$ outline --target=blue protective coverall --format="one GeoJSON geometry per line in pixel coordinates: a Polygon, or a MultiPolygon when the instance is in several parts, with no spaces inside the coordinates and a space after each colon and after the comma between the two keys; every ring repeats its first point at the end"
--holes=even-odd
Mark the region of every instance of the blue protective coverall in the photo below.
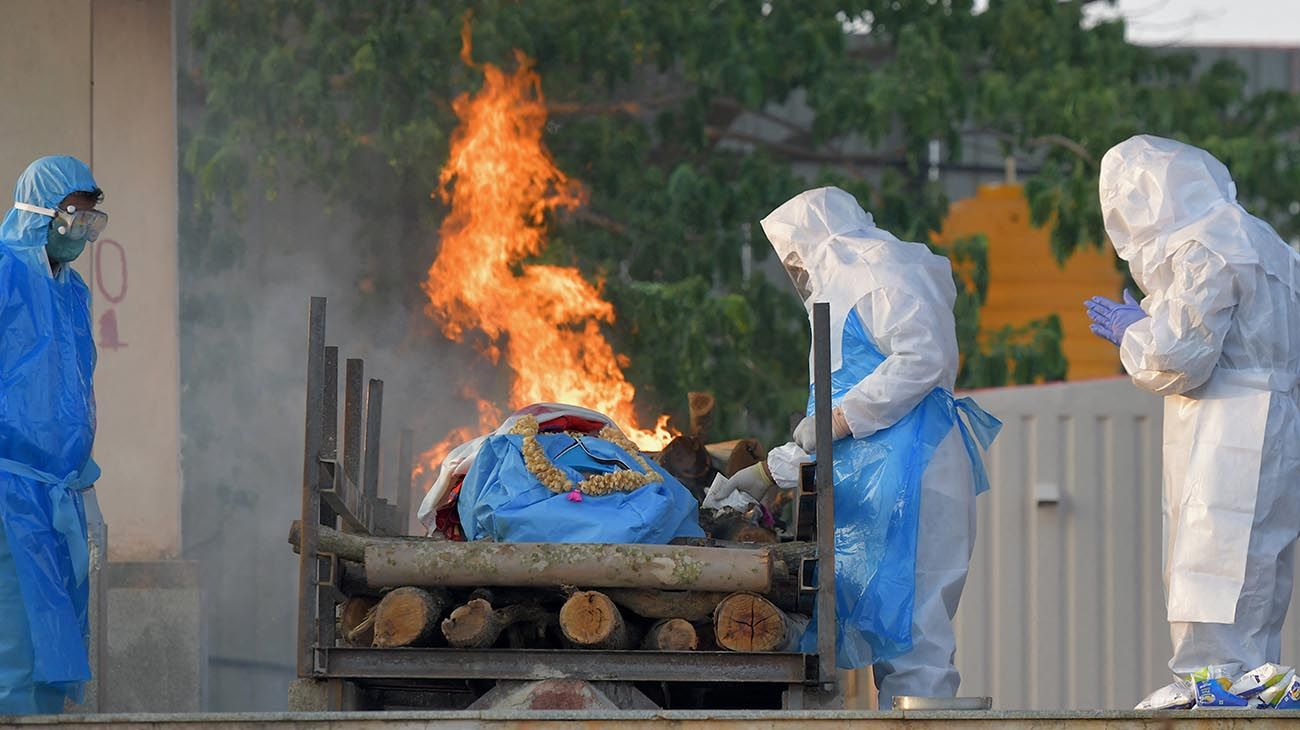
{"type": "MultiPolygon", "coordinates": [[[[58,713],[68,698],[79,701],[82,683],[91,677],[87,650],[88,550],[82,491],[92,485],[100,472],[90,456],[96,427],[92,376],[96,360],[92,331],[89,290],[79,274],[66,265],[53,274],[44,249],[51,218],[11,208],[0,225],[0,521],[0,617],[0,714],[58,713]]],[[[88,167],[74,157],[44,157],[32,163],[17,181],[14,201],[51,209],[71,193],[99,190],[88,167]]]]}

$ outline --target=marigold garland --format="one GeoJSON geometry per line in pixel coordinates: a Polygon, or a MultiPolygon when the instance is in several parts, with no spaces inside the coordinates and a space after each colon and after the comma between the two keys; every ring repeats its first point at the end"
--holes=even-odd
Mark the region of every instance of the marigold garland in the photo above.
{"type": "MultiPolygon", "coordinates": [[[[623,448],[645,472],[638,473],[630,469],[590,476],[575,485],[560,468],[550,461],[537,439],[540,427],[536,418],[530,415],[521,417],[512,427],[510,433],[523,437],[522,453],[528,471],[553,493],[577,492],[593,496],[601,496],[616,492],[629,492],[651,483],[661,482],[663,477],[649,465],[637,447],[617,428],[607,424],[596,436],[623,448]]],[[[584,434],[570,433],[575,438],[581,438],[584,434]]]]}

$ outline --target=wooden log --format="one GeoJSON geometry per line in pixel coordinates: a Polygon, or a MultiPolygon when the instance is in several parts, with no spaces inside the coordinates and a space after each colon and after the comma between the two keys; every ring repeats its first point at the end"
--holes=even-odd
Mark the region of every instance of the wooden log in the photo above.
{"type": "Polygon", "coordinates": [[[667,591],[644,589],[607,589],[602,591],[618,605],[643,618],[653,619],[681,618],[691,621],[703,621],[711,618],[718,603],[729,594],[718,592],[667,591]]]}
{"type": "MultiPolygon", "coordinates": [[[[766,549],[737,549],[683,545],[455,542],[406,537],[380,537],[341,533],[328,527],[319,528],[320,549],[345,559],[364,563],[367,583],[374,588],[410,586],[435,587],[509,586],[523,588],[553,588],[575,584],[595,588],[641,588],[732,592],[747,591],[765,592],[770,584],[773,565],[766,549]]],[[[298,545],[299,532],[296,520],[290,534],[290,544],[298,545]]]]}
{"type": "Polygon", "coordinates": [[[728,441],[709,443],[704,446],[709,455],[711,463],[715,470],[725,475],[726,466],[732,454],[740,440],[732,440],[728,441]]]}
{"type": "MultiPolygon", "coordinates": [[[[814,559],[817,554],[816,544],[809,542],[784,542],[768,547],[773,563],[773,576],[770,588],[763,594],[784,611],[800,613],[811,611],[811,602],[816,593],[810,593],[803,595],[808,605],[801,605],[800,598],[799,573],[800,567],[805,559],[814,559]]],[[[806,579],[810,584],[815,585],[814,576],[809,574],[806,579]]]]}
{"type": "Polygon", "coordinates": [[[717,472],[713,467],[710,457],[701,439],[690,435],[677,437],[670,441],[658,455],[657,460],[662,467],[686,487],[698,501],[702,501],[717,472]]]}
{"type": "Polygon", "coordinates": [[[378,599],[368,596],[355,596],[347,599],[340,607],[337,625],[337,635],[343,639],[348,644],[354,646],[371,646],[374,639],[374,608],[378,603],[378,599]]]}
{"type": "MultiPolygon", "coordinates": [[[[340,559],[360,563],[364,561],[364,553],[367,536],[359,534],[341,532],[322,525],[319,529],[317,547],[318,553],[324,553],[333,554],[340,559]]],[[[288,541],[293,547],[295,554],[299,552],[301,537],[301,520],[294,520],[291,525],[288,541]]]]}
{"type": "Polygon", "coordinates": [[[614,603],[605,594],[595,591],[577,591],[567,600],[559,612],[559,625],[566,640],[576,647],[598,649],[630,649],[634,642],[632,632],[614,603]]]}
{"type": "Polygon", "coordinates": [[[438,623],[447,605],[447,595],[442,591],[428,591],[415,587],[402,587],[385,594],[375,609],[373,646],[383,648],[427,645],[438,633],[438,623]]]}
{"type": "Polygon", "coordinates": [[[766,460],[767,452],[760,442],[755,439],[744,439],[737,441],[728,457],[726,465],[722,472],[728,479],[739,471],[750,466],[766,460]]]}
{"type": "Polygon", "coordinates": [[[663,651],[693,651],[697,649],[699,643],[695,628],[691,623],[681,618],[671,618],[658,621],[650,627],[642,644],[642,648],[650,650],[663,651]]]}
{"type": "MultiPolygon", "coordinates": [[[[784,611],[797,613],[810,611],[810,606],[800,606],[799,569],[804,560],[816,557],[817,549],[815,543],[807,542],[782,542],[762,548],[770,555],[772,562],[772,580],[767,591],[753,591],[762,594],[784,611]]],[[[703,538],[677,538],[672,541],[673,545],[699,547],[734,548],[754,547],[723,540],[703,538]]],[[[810,575],[807,579],[812,582],[814,576],[810,575]]],[[[811,600],[811,593],[806,596],[811,600]]]]}
{"type": "Polygon", "coordinates": [[[734,592],[738,590],[766,591],[770,583],[771,560],[766,551],[650,545],[472,542],[468,543],[393,540],[388,538],[370,538],[365,553],[367,579],[374,586],[405,585],[428,586],[500,586],[545,588],[569,585],[596,588],[643,588],[734,592]]]}
{"type": "Polygon", "coordinates": [[[752,593],[737,593],[729,596],[719,603],[715,610],[713,623],[716,641],[724,649],[743,652],[765,652],[790,650],[797,641],[800,633],[783,612],[767,599],[752,593]]]}
{"type": "Polygon", "coordinates": [[[338,566],[341,574],[338,578],[338,586],[341,592],[346,596],[368,597],[373,598],[377,601],[382,595],[382,591],[369,586],[366,580],[364,565],[358,562],[340,560],[338,566]]]}
{"type": "Polygon", "coordinates": [[[731,508],[721,509],[701,509],[699,515],[700,526],[706,534],[715,539],[735,543],[775,544],[778,540],[775,531],[754,523],[747,515],[731,508]]]}
{"type": "Polygon", "coordinates": [[[488,648],[495,645],[502,632],[516,623],[525,622],[544,624],[550,616],[537,604],[516,604],[497,609],[493,607],[490,601],[483,598],[473,598],[465,604],[454,609],[441,625],[441,630],[449,645],[460,648],[488,648]]]}
{"type": "Polygon", "coordinates": [[[700,439],[705,437],[712,424],[714,411],[716,406],[716,399],[710,392],[689,392],[688,397],[690,424],[690,435],[700,439]]]}

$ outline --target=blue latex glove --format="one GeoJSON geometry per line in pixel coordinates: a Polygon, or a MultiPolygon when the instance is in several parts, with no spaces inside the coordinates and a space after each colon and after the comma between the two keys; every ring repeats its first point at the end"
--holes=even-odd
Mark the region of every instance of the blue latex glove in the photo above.
{"type": "Polygon", "coordinates": [[[1088,315],[1092,321],[1090,328],[1093,333],[1117,346],[1122,342],[1124,332],[1134,323],[1148,316],[1141,308],[1127,288],[1123,293],[1124,303],[1119,303],[1104,297],[1096,296],[1085,302],[1088,315]]]}

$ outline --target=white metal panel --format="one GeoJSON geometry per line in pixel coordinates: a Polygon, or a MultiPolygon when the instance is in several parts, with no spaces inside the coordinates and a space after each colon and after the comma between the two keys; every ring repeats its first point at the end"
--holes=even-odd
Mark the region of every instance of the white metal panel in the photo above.
{"type": "Polygon", "coordinates": [[[992,695],[996,707],[1006,709],[1129,708],[1150,690],[1167,682],[1166,664],[1170,651],[1160,576],[1160,400],[1136,390],[1126,378],[1108,380],[988,390],[974,394],[983,407],[1004,421],[1004,427],[987,460],[992,489],[980,498],[977,544],[958,619],[958,663],[963,675],[962,695],[992,695]]]}
{"type": "MultiPolygon", "coordinates": [[[[1170,681],[1167,663],[1171,652],[1161,578],[1161,400],[1135,388],[1126,377],[1109,380],[985,390],[973,394],[983,407],[1004,421],[1004,428],[986,460],[992,489],[980,498],[976,546],[957,621],[958,663],[962,676],[961,695],[991,695],[997,709],[1128,709],[1152,690],[1170,681]]],[[[1280,658],[1284,664],[1300,664],[1300,597],[1293,593],[1280,658]]]]}
{"type": "MultiPolygon", "coordinates": [[[[1161,580],[1160,458],[1161,400],[1135,389],[1126,378],[1109,380],[988,390],[974,394],[978,401],[1006,424],[987,460],[992,490],[980,498],[977,543],[958,618],[958,664],[963,676],[962,695],[991,695],[1000,709],[1129,708],[1151,690],[1168,682],[1169,642],[1161,580]]],[[[1291,619],[1284,630],[1281,660],[1289,664],[1300,662],[1300,633],[1291,619]]],[[[1300,598],[1292,595],[1290,617],[1300,614],[1300,598]]]]}

